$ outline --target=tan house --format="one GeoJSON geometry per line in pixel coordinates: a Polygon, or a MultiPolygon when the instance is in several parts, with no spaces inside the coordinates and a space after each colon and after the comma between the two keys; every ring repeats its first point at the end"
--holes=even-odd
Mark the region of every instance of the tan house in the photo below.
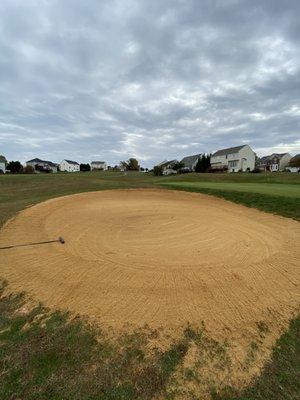
{"type": "Polygon", "coordinates": [[[265,171],[275,172],[282,171],[287,167],[292,157],[289,153],[274,153],[272,154],[267,156],[261,157],[258,161],[257,166],[260,170],[265,171]]]}
{"type": "Polygon", "coordinates": [[[237,172],[241,171],[245,172],[254,170],[255,166],[255,159],[256,155],[249,145],[243,145],[219,150],[212,154],[210,162],[211,162],[211,168],[217,170],[228,170],[228,172],[237,172]]]}

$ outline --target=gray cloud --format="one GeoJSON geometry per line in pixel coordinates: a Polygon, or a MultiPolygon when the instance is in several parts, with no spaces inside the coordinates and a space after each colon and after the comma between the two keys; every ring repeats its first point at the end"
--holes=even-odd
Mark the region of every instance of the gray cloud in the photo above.
{"type": "Polygon", "coordinates": [[[10,159],[25,160],[36,156],[59,161],[65,157],[85,161],[102,158],[113,164],[132,155],[137,157],[148,166],[161,159],[177,157],[196,152],[209,152],[225,146],[248,143],[260,154],[271,151],[300,152],[300,28],[299,24],[300,2],[275,0],[226,0],[175,0],[158,1],[135,0],[95,1],[83,2],[79,0],[3,0],[0,5],[0,151],[10,159]]]}

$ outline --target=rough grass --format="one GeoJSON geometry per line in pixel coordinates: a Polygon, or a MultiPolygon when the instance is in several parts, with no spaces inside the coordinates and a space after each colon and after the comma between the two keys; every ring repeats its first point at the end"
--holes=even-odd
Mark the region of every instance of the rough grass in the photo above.
{"type": "Polygon", "coordinates": [[[26,311],[26,303],[24,294],[4,294],[6,284],[1,282],[0,314],[0,400],[23,399],[49,400],[54,399],[125,400],[151,399],[160,394],[167,394],[167,387],[170,377],[181,362],[188,348],[188,338],[184,336],[174,343],[166,350],[155,349],[150,353],[146,351],[146,345],[156,332],[147,329],[128,334],[124,334],[115,340],[109,339],[96,327],[79,317],[73,318],[66,312],[52,312],[40,305],[26,311]]]}

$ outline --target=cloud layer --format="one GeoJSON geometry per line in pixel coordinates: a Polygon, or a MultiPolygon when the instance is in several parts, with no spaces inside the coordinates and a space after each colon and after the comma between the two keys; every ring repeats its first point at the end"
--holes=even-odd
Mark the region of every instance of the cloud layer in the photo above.
{"type": "Polygon", "coordinates": [[[147,166],[166,158],[175,158],[199,152],[209,152],[224,147],[248,143],[260,154],[276,151],[300,152],[300,2],[296,0],[243,0],[163,0],[92,0],[85,2],[77,0],[2,0],[0,4],[0,151],[10,159],[45,158],[60,162],[64,157],[81,161],[104,159],[113,164],[130,156],[136,156],[147,166]]]}

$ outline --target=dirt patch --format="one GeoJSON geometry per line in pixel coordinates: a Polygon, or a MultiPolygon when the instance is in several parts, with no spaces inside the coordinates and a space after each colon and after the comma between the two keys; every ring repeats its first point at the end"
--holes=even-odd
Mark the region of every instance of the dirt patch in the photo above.
{"type": "Polygon", "coordinates": [[[193,325],[204,323],[207,330],[218,340],[231,339],[233,356],[241,364],[247,355],[247,349],[259,332],[256,325],[262,321],[270,328],[262,346],[262,359],[297,309],[299,302],[300,224],[295,221],[261,212],[205,195],[173,191],[132,189],[86,193],[49,200],[24,211],[4,226],[0,234],[0,247],[56,239],[62,235],[66,244],[56,243],[0,250],[0,265],[1,275],[8,280],[13,290],[25,290],[33,297],[54,308],[66,308],[89,316],[103,324],[119,330],[125,326],[140,327],[146,324],[175,333],[188,322],[193,325]]]}

